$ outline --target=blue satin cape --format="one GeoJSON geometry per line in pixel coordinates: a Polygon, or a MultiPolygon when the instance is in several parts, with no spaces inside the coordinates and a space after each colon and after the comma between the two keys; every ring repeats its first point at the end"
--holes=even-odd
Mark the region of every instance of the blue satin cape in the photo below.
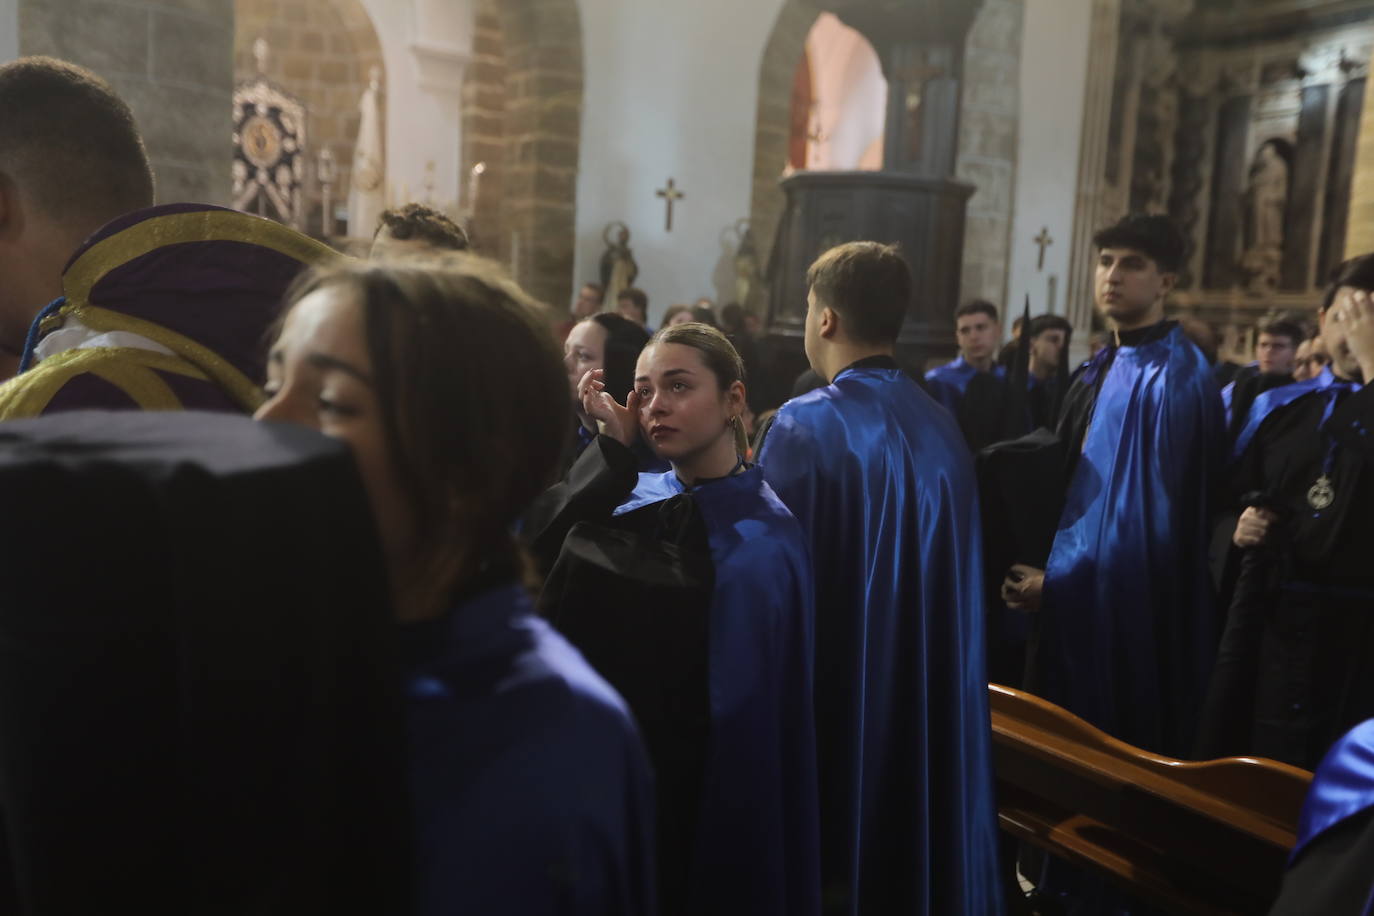
{"type": "Polygon", "coordinates": [[[1245,424],[1232,447],[1232,460],[1238,460],[1244,453],[1265,419],[1276,410],[1311,392],[1328,388],[1335,383],[1336,379],[1329,366],[1323,368],[1319,374],[1310,379],[1285,385],[1263,392],[1256,397],[1252,405],[1245,424]]]}
{"type": "MultiPolygon", "coordinates": [[[[930,395],[952,413],[956,411],[960,400],[963,396],[970,381],[978,372],[959,355],[952,363],[927,371],[925,378],[930,395]]],[[[998,378],[1003,378],[1005,374],[1005,367],[995,365],[991,373],[998,378]]]]}
{"type": "MultiPolygon", "coordinates": [[[[711,481],[690,490],[706,524],[715,573],[714,599],[710,611],[708,672],[711,715],[711,740],[704,778],[697,844],[692,868],[690,912],[746,916],[810,916],[819,912],[819,838],[812,684],[812,575],[802,530],[756,467],[730,477],[711,481]]],[[[615,511],[619,515],[684,493],[682,482],[672,473],[641,475],[632,496],[615,511]]]]}
{"type": "MultiPolygon", "coordinates": [[[[1211,369],[1200,350],[1176,327],[1160,340],[1118,348],[1101,384],[1079,458],[1072,477],[1047,568],[1041,616],[1041,690],[1046,697],[1120,739],[1144,749],[1179,757],[1187,755],[1218,645],[1219,620],[1208,567],[1208,510],[1225,451],[1221,403],[1211,369]]],[[[1103,351],[1083,372],[1081,384],[1094,384],[1109,351],[1103,351]]]]}
{"type": "MultiPolygon", "coordinates": [[[[1340,739],[1328,752],[1318,767],[1301,813],[1297,842],[1290,856],[1291,864],[1308,845],[1325,832],[1346,819],[1374,807],[1374,718],[1357,726],[1340,739]]],[[[1374,867],[1370,867],[1371,883],[1374,884],[1374,867]]]]}
{"type": "Polygon", "coordinates": [[[787,402],[777,414],[758,457],[766,476],[808,533],[816,568],[816,708],[822,801],[822,869],[826,902],[849,913],[978,914],[1001,912],[986,675],[980,520],[971,458],[953,417],[897,368],[846,369],[829,385],[787,402]]]}
{"type": "Polygon", "coordinates": [[[440,620],[402,627],[407,703],[417,914],[494,913],[637,916],[655,913],[653,788],[649,765],[628,709],[621,699],[562,637],[536,616],[523,587],[501,584],[466,601],[440,620]]]}

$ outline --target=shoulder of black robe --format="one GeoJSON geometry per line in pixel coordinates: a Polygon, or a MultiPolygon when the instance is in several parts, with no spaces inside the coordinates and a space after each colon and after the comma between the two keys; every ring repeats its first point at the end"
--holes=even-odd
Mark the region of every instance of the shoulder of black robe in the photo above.
{"type": "Polygon", "coordinates": [[[0,793],[18,889],[28,912],[174,914],[192,912],[330,914],[345,912],[405,912],[408,873],[403,721],[384,567],[366,499],[346,447],[309,430],[223,414],[89,412],[7,423],[0,430],[0,500],[6,508],[0,555],[6,597],[0,609],[0,793]]]}
{"type": "MultiPolygon", "coordinates": [[[[1007,406],[1007,380],[988,372],[979,372],[970,379],[957,408],[956,417],[970,451],[975,452],[1003,438],[1005,422],[1004,412],[1007,406]]],[[[1022,426],[1023,431],[1029,424],[1028,416],[1022,426]]]]}
{"type": "Polygon", "coordinates": [[[1249,420],[1252,407],[1260,394],[1293,383],[1292,374],[1270,373],[1254,373],[1236,381],[1231,400],[1231,418],[1228,433],[1228,442],[1234,442],[1249,420]]]}
{"type": "Polygon", "coordinates": [[[551,570],[572,527],[581,521],[602,521],[609,518],[614,510],[633,489],[638,478],[637,459],[634,451],[609,436],[597,436],[584,448],[563,479],[543,493],[526,512],[521,521],[521,530],[542,578],[551,570]]]}

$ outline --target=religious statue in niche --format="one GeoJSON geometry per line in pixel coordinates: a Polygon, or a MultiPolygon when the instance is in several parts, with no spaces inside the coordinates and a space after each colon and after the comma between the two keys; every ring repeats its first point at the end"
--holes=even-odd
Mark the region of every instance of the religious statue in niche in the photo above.
{"type": "Polygon", "coordinates": [[[274,219],[301,230],[303,218],[302,193],[306,131],[304,106],[268,81],[265,75],[269,50],[266,41],[260,38],[253,43],[258,72],[256,78],[237,87],[233,93],[234,151],[231,167],[233,207],[274,219]]]}
{"type": "Polygon", "coordinates": [[[631,234],[627,225],[617,221],[607,225],[603,231],[603,239],[607,246],[600,263],[600,279],[604,292],[603,304],[614,306],[621,291],[634,285],[638,275],[638,268],[629,245],[631,234]],[[614,229],[616,234],[613,241],[611,234],[614,229]]]}
{"type": "Polygon", "coordinates": [[[348,207],[348,235],[354,238],[369,238],[374,234],[386,205],[383,185],[385,176],[382,135],[380,67],[372,66],[369,83],[360,101],[360,126],[354,151],[348,207]]]}
{"type": "Polygon", "coordinates": [[[1292,155],[1292,145],[1282,138],[1272,138],[1261,145],[1252,164],[1245,192],[1245,249],[1240,264],[1249,278],[1248,289],[1259,296],[1271,292],[1278,286],[1284,240],[1284,225],[1288,198],[1290,163],[1292,155]]]}
{"type": "Polygon", "coordinates": [[[758,252],[748,220],[740,220],[735,227],[739,235],[739,244],[734,258],[735,278],[735,301],[748,312],[757,313],[757,300],[760,292],[761,280],[758,252]]]}

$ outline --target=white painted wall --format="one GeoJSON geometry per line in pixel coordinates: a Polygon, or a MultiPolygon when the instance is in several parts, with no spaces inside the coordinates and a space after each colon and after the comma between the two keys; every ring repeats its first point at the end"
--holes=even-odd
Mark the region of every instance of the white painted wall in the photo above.
{"type": "Polygon", "coordinates": [[[8,61],[19,56],[18,39],[18,0],[0,0],[0,62],[8,61]]]}
{"type": "Polygon", "coordinates": [[[426,200],[426,182],[431,180],[434,186],[430,203],[456,215],[461,195],[461,88],[466,67],[471,55],[473,31],[472,0],[362,0],[378,34],[386,69],[386,185],[389,204],[426,200]]]}
{"type": "Polygon", "coordinates": [[[604,244],[601,231],[610,221],[623,220],[633,230],[631,245],[640,268],[639,283],[650,296],[652,325],[668,305],[707,296],[719,300],[729,292],[717,289],[713,278],[729,276],[727,260],[734,252],[730,228],[750,211],[760,61],[783,0],[580,0],[585,72],[580,163],[577,190],[577,282],[596,277],[604,244]],[[665,232],[665,203],[654,194],[672,176],[687,196],[675,205],[673,231],[665,232]]]}
{"type": "MultiPolygon", "coordinates": [[[[1085,106],[1091,0],[1026,0],[1020,78],[1021,107],[1007,309],[1011,318],[1021,315],[1025,295],[1029,292],[1032,315],[1049,311],[1064,314],[1077,185],[1078,161],[1085,106]],[[1055,242],[1046,249],[1043,271],[1037,268],[1039,249],[1032,240],[1046,227],[1055,242]],[[1052,310],[1048,301],[1050,278],[1056,278],[1057,288],[1052,310]]],[[[1009,335],[1011,321],[1004,322],[1009,335]]]]}

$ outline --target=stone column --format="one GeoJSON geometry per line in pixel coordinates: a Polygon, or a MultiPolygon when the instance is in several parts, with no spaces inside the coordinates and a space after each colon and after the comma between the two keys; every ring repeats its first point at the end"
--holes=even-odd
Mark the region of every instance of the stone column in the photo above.
{"type": "Polygon", "coordinates": [[[1085,358],[1089,350],[1088,333],[1092,325],[1093,297],[1092,281],[1096,257],[1091,240],[1104,209],[1105,196],[1109,190],[1106,178],[1108,140],[1117,52],[1121,0],[1094,0],[1092,5],[1084,121],[1079,153],[1079,179],[1075,205],[1064,313],[1076,330],[1071,357],[1074,361],[1085,358]]]}
{"type": "Polygon", "coordinates": [[[87,67],[109,81],[132,108],[154,167],[158,203],[190,201],[225,205],[229,204],[231,146],[229,138],[233,78],[234,0],[199,0],[177,8],[147,0],[18,0],[20,55],[49,55],[87,67]]]}
{"type": "Polygon", "coordinates": [[[1356,152],[1356,159],[1350,203],[1345,251],[1345,258],[1352,257],[1374,251],[1374,100],[1367,89],[1362,113],[1356,152]]]}

